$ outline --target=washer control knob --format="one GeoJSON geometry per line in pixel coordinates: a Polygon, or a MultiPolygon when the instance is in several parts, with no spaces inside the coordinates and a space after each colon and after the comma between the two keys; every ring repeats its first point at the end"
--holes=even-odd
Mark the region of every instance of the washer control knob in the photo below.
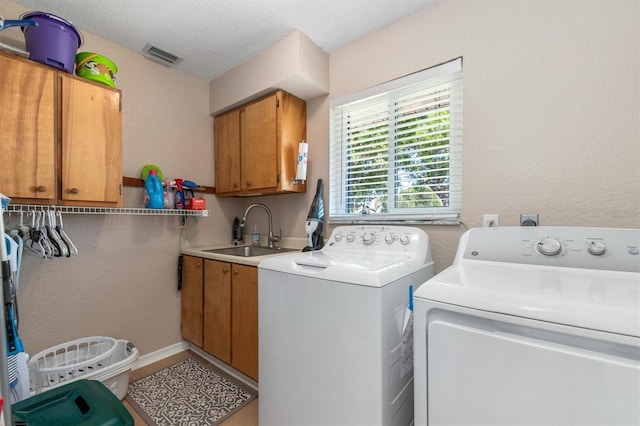
{"type": "Polygon", "coordinates": [[[588,247],[588,251],[590,254],[598,256],[604,254],[606,250],[606,246],[604,242],[600,241],[591,241],[588,247]]]}
{"type": "Polygon", "coordinates": [[[342,240],[343,239],[343,235],[341,234],[336,234],[335,237],[335,241],[338,242],[342,240]]]}
{"type": "Polygon", "coordinates": [[[385,238],[385,242],[388,244],[392,244],[395,240],[395,236],[390,234],[388,234],[385,238]]]}
{"type": "Polygon", "coordinates": [[[370,245],[375,241],[375,237],[374,233],[370,232],[363,234],[363,243],[366,245],[370,245]]]}
{"type": "Polygon", "coordinates": [[[403,245],[405,245],[409,244],[410,240],[408,236],[406,235],[404,235],[400,237],[400,243],[403,245]]]}
{"type": "Polygon", "coordinates": [[[353,234],[348,234],[346,238],[347,242],[353,242],[355,238],[355,235],[353,234]]]}
{"type": "Polygon", "coordinates": [[[562,252],[562,244],[556,238],[546,237],[537,243],[537,247],[538,251],[544,255],[549,256],[554,256],[562,252]]]}

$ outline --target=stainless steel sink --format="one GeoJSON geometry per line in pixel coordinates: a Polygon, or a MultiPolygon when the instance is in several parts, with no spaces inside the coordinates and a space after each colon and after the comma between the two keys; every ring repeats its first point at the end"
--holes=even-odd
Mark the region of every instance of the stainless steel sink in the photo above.
{"type": "Polygon", "coordinates": [[[216,249],[212,249],[202,250],[205,252],[227,255],[244,257],[265,256],[263,255],[277,254],[287,252],[301,251],[297,249],[282,248],[278,247],[271,248],[263,246],[236,246],[234,247],[216,249]]]}

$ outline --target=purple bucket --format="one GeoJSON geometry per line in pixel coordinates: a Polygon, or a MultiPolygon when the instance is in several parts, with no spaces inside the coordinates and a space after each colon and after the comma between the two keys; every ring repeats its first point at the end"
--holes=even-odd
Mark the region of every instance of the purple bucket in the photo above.
{"type": "Polygon", "coordinates": [[[71,23],[55,15],[44,12],[27,12],[21,16],[21,19],[29,19],[36,22],[38,26],[23,27],[26,49],[29,52],[31,60],[44,64],[69,73],[73,73],[75,66],[75,57],[77,49],[81,46],[83,41],[80,33],[75,29],[71,23]]]}

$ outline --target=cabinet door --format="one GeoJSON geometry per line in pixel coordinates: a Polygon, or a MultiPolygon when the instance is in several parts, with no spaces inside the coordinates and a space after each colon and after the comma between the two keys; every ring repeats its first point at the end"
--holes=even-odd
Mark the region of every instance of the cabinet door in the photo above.
{"type": "Polygon", "coordinates": [[[203,281],[204,259],[191,256],[183,256],[182,282],[181,297],[181,329],[182,337],[200,347],[203,347],[203,281]]]}
{"type": "Polygon", "coordinates": [[[253,379],[258,380],[258,269],[255,267],[232,264],[232,270],[233,274],[232,295],[232,366],[253,379]]]}
{"type": "Polygon", "coordinates": [[[220,359],[230,365],[231,362],[231,264],[223,262],[205,259],[204,287],[204,350],[220,359]]]}
{"type": "Polygon", "coordinates": [[[220,194],[223,193],[236,192],[240,190],[240,117],[239,110],[235,110],[215,117],[214,122],[215,169],[216,181],[216,193],[220,194]]]}
{"type": "Polygon", "coordinates": [[[277,138],[277,98],[275,94],[260,101],[247,105],[241,113],[240,121],[241,125],[241,160],[242,190],[257,191],[264,188],[276,188],[279,176],[277,138]]]}
{"type": "Polygon", "coordinates": [[[121,206],[122,164],[122,123],[120,107],[120,91],[60,74],[61,118],[61,203],[68,205],[84,205],[121,206]]]}
{"type": "Polygon", "coordinates": [[[294,181],[296,174],[298,151],[300,141],[306,140],[306,104],[303,100],[285,92],[279,92],[281,99],[279,109],[280,117],[278,125],[280,126],[279,137],[280,137],[279,144],[281,164],[280,171],[280,190],[290,192],[306,192],[306,181],[294,181]]]}
{"type": "Polygon", "coordinates": [[[41,67],[30,64],[26,61],[0,55],[0,160],[3,164],[0,168],[0,192],[12,198],[32,199],[36,202],[54,202],[56,197],[55,176],[54,90],[55,72],[41,67]]]}

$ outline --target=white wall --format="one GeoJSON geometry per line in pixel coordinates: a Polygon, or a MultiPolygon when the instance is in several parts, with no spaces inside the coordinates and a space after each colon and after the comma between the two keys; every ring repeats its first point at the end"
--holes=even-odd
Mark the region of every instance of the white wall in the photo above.
{"type": "MultiPolygon", "coordinates": [[[[639,30],[639,2],[631,0],[566,0],[443,0],[404,20],[331,54],[331,99],[462,56],[464,85],[463,208],[462,220],[470,227],[480,226],[483,213],[500,213],[500,225],[517,225],[520,213],[539,213],[541,225],[640,227],[639,30]]],[[[451,262],[461,228],[426,227],[433,241],[437,270],[451,262]]]]}
{"type": "MultiPolygon", "coordinates": [[[[214,196],[206,195],[211,217],[201,219],[197,226],[195,217],[188,219],[186,230],[179,229],[180,221],[172,217],[64,215],[65,229],[79,249],[79,256],[67,259],[44,260],[25,254],[19,283],[20,335],[28,352],[32,354],[54,345],[86,336],[103,335],[127,339],[135,343],[143,354],[180,342],[180,294],[177,290],[177,260],[180,248],[180,239],[190,236],[196,244],[199,238],[229,240],[230,233],[221,204],[232,206],[237,200],[218,201],[214,196]]],[[[119,68],[116,85],[123,93],[123,175],[139,178],[141,169],[147,163],[158,164],[168,178],[180,177],[213,186],[213,124],[208,112],[209,99],[207,82],[148,60],[136,52],[101,39],[80,27],[85,43],[78,51],[95,51],[112,59],[119,68]]],[[[17,19],[26,9],[10,1],[0,0],[0,15],[7,19],[17,19]]],[[[142,207],[141,188],[125,188],[124,206],[142,207]]],[[[3,38],[23,42],[22,34],[18,28],[10,28],[0,33],[3,38]]],[[[19,217],[4,215],[8,225],[17,224],[19,217]]]]}
{"type": "MultiPolygon", "coordinates": [[[[463,56],[464,87],[463,206],[462,219],[468,228],[481,226],[483,213],[499,213],[501,225],[518,225],[520,213],[539,213],[541,225],[640,227],[640,167],[639,2],[632,0],[442,0],[402,20],[330,54],[330,94],[308,102],[307,138],[310,145],[309,190],[306,195],[264,197],[289,234],[302,236],[304,222],[318,177],[325,181],[325,202],[328,202],[328,180],[329,104],[330,100],[463,56]]],[[[464,226],[424,226],[430,237],[437,272],[452,262],[464,226]]]]}

